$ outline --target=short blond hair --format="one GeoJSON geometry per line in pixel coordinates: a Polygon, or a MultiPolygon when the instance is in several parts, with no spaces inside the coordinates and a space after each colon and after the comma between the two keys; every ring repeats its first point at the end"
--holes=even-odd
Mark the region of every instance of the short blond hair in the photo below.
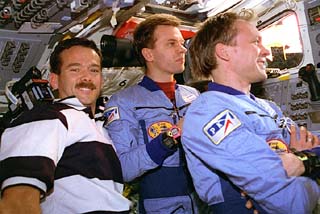
{"type": "Polygon", "coordinates": [[[202,24],[196,34],[192,40],[189,48],[191,59],[191,66],[192,76],[197,77],[203,77],[207,78],[211,76],[211,71],[217,68],[217,60],[215,56],[215,46],[219,43],[230,45],[236,45],[235,41],[234,39],[238,32],[237,28],[235,26],[235,22],[240,19],[241,20],[250,21],[254,20],[254,15],[249,13],[243,13],[238,14],[231,12],[225,12],[209,18],[202,24]]]}

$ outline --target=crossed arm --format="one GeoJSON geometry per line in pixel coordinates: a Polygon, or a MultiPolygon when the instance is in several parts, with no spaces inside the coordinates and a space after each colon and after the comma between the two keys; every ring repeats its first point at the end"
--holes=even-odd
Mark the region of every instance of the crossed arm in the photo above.
{"type": "MultiPolygon", "coordinates": [[[[300,129],[298,130],[297,129],[295,125],[292,125],[291,128],[290,147],[295,149],[298,151],[300,151],[315,148],[313,147],[319,146],[320,143],[318,137],[314,135],[304,127],[300,127],[300,129]],[[298,131],[299,131],[299,132],[300,138],[298,138],[298,131]]],[[[282,163],[287,172],[288,176],[299,176],[303,174],[305,170],[304,166],[302,162],[297,156],[292,153],[284,153],[280,155],[280,157],[282,159],[282,163]]]]}

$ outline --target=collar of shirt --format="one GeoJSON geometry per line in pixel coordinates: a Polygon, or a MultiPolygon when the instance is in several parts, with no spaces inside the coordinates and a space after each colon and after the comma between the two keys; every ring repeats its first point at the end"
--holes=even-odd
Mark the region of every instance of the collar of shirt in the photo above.
{"type": "Polygon", "coordinates": [[[88,114],[88,116],[92,119],[94,119],[94,116],[92,112],[91,107],[87,107],[82,104],[75,96],[72,96],[61,99],[58,99],[53,102],[65,104],[74,108],[78,110],[83,111],[88,114]]]}
{"type": "MultiPolygon", "coordinates": [[[[246,94],[242,92],[231,87],[219,84],[214,82],[210,82],[209,84],[208,82],[208,91],[217,91],[225,93],[232,95],[246,95],[246,94]]],[[[250,93],[250,97],[251,99],[256,100],[255,96],[254,95],[250,93]]]]}
{"type": "MultiPolygon", "coordinates": [[[[144,76],[142,80],[138,85],[139,85],[151,91],[155,91],[160,90],[162,89],[150,78],[146,76],[144,76]]],[[[177,83],[175,86],[175,89],[179,88],[178,87],[177,83]]]]}

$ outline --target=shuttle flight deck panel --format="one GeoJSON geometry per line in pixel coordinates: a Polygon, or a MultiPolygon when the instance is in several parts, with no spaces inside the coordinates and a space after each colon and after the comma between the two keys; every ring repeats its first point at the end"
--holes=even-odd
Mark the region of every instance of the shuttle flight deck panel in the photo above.
{"type": "Polygon", "coordinates": [[[305,1],[304,3],[305,7],[305,13],[307,17],[308,21],[308,29],[311,43],[312,47],[312,53],[315,65],[319,68],[320,68],[320,5],[318,0],[313,0],[309,1],[305,1]]]}
{"type": "MultiPolygon", "coordinates": [[[[304,126],[313,131],[320,131],[320,101],[310,101],[310,93],[308,84],[300,78],[293,75],[289,79],[285,80],[279,80],[278,78],[272,79],[268,79],[263,85],[263,97],[271,100],[278,104],[283,112],[293,120],[300,126],[304,126]]],[[[320,72],[320,70],[317,71],[320,72]]]]}

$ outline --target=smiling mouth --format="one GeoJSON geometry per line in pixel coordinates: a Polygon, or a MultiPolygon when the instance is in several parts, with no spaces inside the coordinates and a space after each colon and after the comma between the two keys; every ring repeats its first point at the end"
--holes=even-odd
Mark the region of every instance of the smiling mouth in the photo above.
{"type": "Polygon", "coordinates": [[[82,91],[90,91],[94,89],[88,88],[79,87],[78,89],[82,91]]]}
{"type": "Polygon", "coordinates": [[[266,60],[261,60],[257,61],[258,64],[263,66],[265,69],[268,65],[268,64],[266,60]]]}

